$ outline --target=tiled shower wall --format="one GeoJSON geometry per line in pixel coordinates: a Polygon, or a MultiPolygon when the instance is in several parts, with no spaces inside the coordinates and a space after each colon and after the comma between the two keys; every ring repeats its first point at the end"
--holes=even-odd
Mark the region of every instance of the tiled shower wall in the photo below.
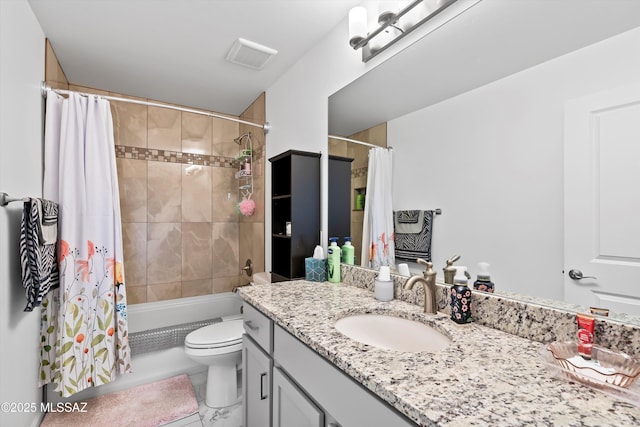
{"type": "Polygon", "coordinates": [[[232,140],[238,136],[238,124],[226,120],[161,108],[112,101],[112,108],[121,200],[127,292],[130,303],[147,302],[228,291],[239,282],[239,232],[235,175],[235,162],[239,147],[232,140]]]}
{"type": "MultiPolygon", "coordinates": [[[[241,131],[251,131],[254,143],[254,199],[257,205],[255,216],[244,218],[237,212],[236,205],[240,199],[235,176],[239,146],[233,141],[241,132],[239,124],[231,121],[157,107],[111,101],[122,214],[125,274],[128,300],[131,304],[224,292],[248,280],[246,276],[240,277],[240,264],[244,265],[246,256],[253,259],[257,269],[264,268],[264,136],[261,129],[252,127],[241,131]]],[[[47,43],[47,82],[54,87],[123,97],[127,96],[68,84],[51,48],[47,43]]],[[[264,122],[264,94],[241,115],[247,120],[264,122]]]]}

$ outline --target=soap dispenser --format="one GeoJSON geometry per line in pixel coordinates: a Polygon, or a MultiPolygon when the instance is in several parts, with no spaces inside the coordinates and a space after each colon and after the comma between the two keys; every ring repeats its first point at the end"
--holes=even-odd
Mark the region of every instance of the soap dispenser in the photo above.
{"type": "Polygon", "coordinates": [[[471,310],[472,306],[471,297],[471,291],[467,284],[467,274],[466,267],[462,266],[457,266],[454,278],[454,283],[451,287],[451,319],[458,324],[464,324],[472,322],[471,310]]]}
{"type": "Polygon", "coordinates": [[[477,275],[477,280],[475,281],[473,286],[475,290],[478,290],[487,292],[492,293],[494,292],[494,285],[491,281],[489,270],[490,264],[483,262],[478,263],[479,271],[477,275]]]}

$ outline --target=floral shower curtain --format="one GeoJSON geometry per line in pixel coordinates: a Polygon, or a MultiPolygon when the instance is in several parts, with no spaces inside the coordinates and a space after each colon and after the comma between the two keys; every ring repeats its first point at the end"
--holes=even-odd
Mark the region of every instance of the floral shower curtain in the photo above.
{"type": "Polygon", "coordinates": [[[119,198],[112,119],[109,102],[96,96],[82,96],[72,93],[67,99],[51,92],[47,98],[45,133],[45,167],[43,197],[59,203],[58,244],[57,252],[60,274],[60,288],[50,292],[42,303],[40,385],[52,382],[57,392],[67,397],[89,387],[101,385],[114,380],[116,375],[131,371],[127,331],[126,302],[119,198]]]}
{"type": "Polygon", "coordinates": [[[395,263],[394,231],[392,197],[392,150],[384,148],[372,148],[369,152],[366,201],[364,211],[363,234],[361,261],[362,266],[378,270],[381,265],[394,267],[395,263]]]}

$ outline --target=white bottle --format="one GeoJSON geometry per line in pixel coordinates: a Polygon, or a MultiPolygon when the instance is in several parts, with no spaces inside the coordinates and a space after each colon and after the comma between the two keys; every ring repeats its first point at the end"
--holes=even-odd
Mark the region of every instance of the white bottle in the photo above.
{"type": "Polygon", "coordinates": [[[389,301],[393,300],[394,296],[394,286],[393,282],[390,277],[390,270],[389,266],[381,266],[377,278],[375,279],[374,290],[374,294],[376,299],[380,301],[389,301]]]}

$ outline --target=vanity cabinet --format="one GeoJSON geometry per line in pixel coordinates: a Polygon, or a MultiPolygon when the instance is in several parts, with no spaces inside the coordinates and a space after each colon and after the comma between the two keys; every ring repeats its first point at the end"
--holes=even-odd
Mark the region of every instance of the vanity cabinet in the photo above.
{"type": "Polygon", "coordinates": [[[243,343],[243,371],[244,427],[390,427],[416,427],[413,423],[333,365],[251,305],[244,302],[245,332],[243,343]]]}
{"type": "Polygon", "coordinates": [[[312,402],[287,376],[280,368],[276,367],[273,371],[273,426],[278,427],[324,427],[324,415],[321,409],[312,402]]]}
{"type": "Polygon", "coordinates": [[[243,390],[243,426],[248,427],[266,427],[270,426],[272,400],[271,396],[272,382],[273,362],[270,356],[263,351],[254,341],[245,334],[243,338],[242,355],[242,360],[243,376],[242,380],[243,390]]]}
{"type": "Polygon", "coordinates": [[[270,158],[272,182],[271,196],[272,218],[271,226],[272,230],[272,263],[271,270],[273,282],[303,278],[305,277],[305,258],[312,256],[316,245],[320,243],[320,154],[294,150],[290,150],[277,156],[270,158]]]}
{"type": "Polygon", "coordinates": [[[325,419],[334,420],[330,417],[326,417],[322,409],[304,392],[295,383],[272,357],[273,353],[273,321],[249,304],[243,303],[245,333],[243,337],[242,359],[243,373],[243,427],[325,427],[325,419]]]}
{"type": "Polygon", "coordinates": [[[243,303],[243,321],[245,332],[243,336],[242,357],[243,427],[272,427],[271,414],[273,402],[272,391],[273,360],[271,355],[273,347],[273,322],[267,317],[249,304],[243,303]]]}

